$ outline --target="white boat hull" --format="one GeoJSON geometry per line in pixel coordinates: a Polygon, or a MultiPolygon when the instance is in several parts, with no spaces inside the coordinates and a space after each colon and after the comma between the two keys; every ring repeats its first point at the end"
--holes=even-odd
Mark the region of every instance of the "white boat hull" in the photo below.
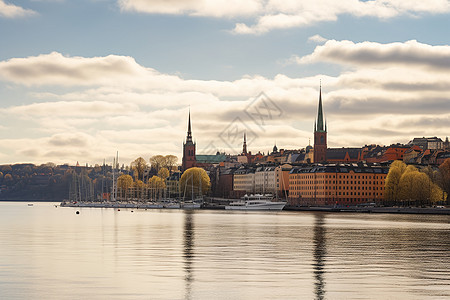
{"type": "Polygon", "coordinates": [[[257,204],[247,204],[247,203],[235,205],[231,205],[225,206],[226,211],[227,210],[240,210],[244,211],[263,210],[270,210],[279,211],[283,209],[286,204],[285,202],[269,202],[271,203],[257,204]]]}

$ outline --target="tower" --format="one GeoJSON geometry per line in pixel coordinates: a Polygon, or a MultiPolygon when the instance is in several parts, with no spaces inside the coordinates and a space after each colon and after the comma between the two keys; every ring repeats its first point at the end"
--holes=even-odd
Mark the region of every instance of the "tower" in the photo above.
{"type": "Polygon", "coordinates": [[[246,138],[246,134],[244,131],[244,135],[243,148],[242,154],[245,155],[247,155],[247,149],[246,138]]]}
{"type": "Polygon", "coordinates": [[[317,121],[314,125],[314,163],[322,162],[326,162],[327,140],[327,127],[326,122],[324,123],[322,103],[321,90],[321,86],[320,84],[319,101],[318,110],[317,121]]]}
{"type": "Polygon", "coordinates": [[[195,166],[196,160],[196,146],[192,139],[191,124],[190,114],[190,110],[189,109],[188,124],[188,128],[187,135],[185,143],[183,143],[183,151],[182,166],[182,170],[184,171],[194,166],[195,166]]]}

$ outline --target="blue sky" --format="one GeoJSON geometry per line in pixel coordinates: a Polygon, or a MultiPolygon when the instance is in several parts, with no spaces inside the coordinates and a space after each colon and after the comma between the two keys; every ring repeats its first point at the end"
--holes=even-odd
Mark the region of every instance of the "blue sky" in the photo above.
{"type": "Polygon", "coordinates": [[[138,156],[146,158],[156,154],[173,154],[181,157],[182,142],[185,137],[188,107],[191,107],[194,137],[200,154],[221,150],[236,154],[241,148],[238,138],[244,130],[251,132],[249,150],[266,152],[276,141],[278,148],[303,149],[310,140],[317,107],[319,79],[323,87],[324,108],[329,130],[328,142],[331,147],[358,146],[374,143],[378,144],[405,143],[417,136],[447,136],[450,123],[450,49],[447,29],[450,25],[450,1],[387,0],[383,1],[332,0],[312,1],[249,0],[234,1],[210,0],[84,0],[78,1],[50,0],[0,1],[0,163],[32,162],[79,163],[95,164],[112,157],[117,149],[126,164],[138,156]],[[257,106],[269,103],[264,97],[255,99],[262,91],[276,107],[274,115],[266,114],[264,125],[256,124],[248,112],[257,106]],[[235,130],[230,138],[230,124],[235,130]]]}

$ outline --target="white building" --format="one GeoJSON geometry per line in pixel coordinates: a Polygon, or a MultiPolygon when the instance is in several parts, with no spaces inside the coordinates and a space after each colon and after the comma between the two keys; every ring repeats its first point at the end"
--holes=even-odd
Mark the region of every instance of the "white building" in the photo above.
{"type": "Polygon", "coordinates": [[[266,194],[271,194],[275,195],[277,190],[276,175],[276,168],[274,167],[260,167],[256,169],[254,183],[255,181],[255,193],[266,194]]]}
{"type": "Polygon", "coordinates": [[[255,179],[255,171],[250,169],[239,169],[234,172],[233,181],[233,190],[238,191],[244,191],[247,193],[255,193],[254,185],[255,179]]]}

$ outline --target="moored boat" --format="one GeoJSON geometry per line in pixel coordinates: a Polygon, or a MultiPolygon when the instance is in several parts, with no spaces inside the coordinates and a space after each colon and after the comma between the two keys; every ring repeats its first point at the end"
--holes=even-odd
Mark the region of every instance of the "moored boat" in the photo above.
{"type": "Polygon", "coordinates": [[[270,195],[263,195],[257,194],[255,195],[249,195],[251,196],[246,195],[239,201],[232,202],[224,208],[227,210],[273,210],[278,211],[283,209],[287,202],[272,201],[273,197],[270,195]]]}

